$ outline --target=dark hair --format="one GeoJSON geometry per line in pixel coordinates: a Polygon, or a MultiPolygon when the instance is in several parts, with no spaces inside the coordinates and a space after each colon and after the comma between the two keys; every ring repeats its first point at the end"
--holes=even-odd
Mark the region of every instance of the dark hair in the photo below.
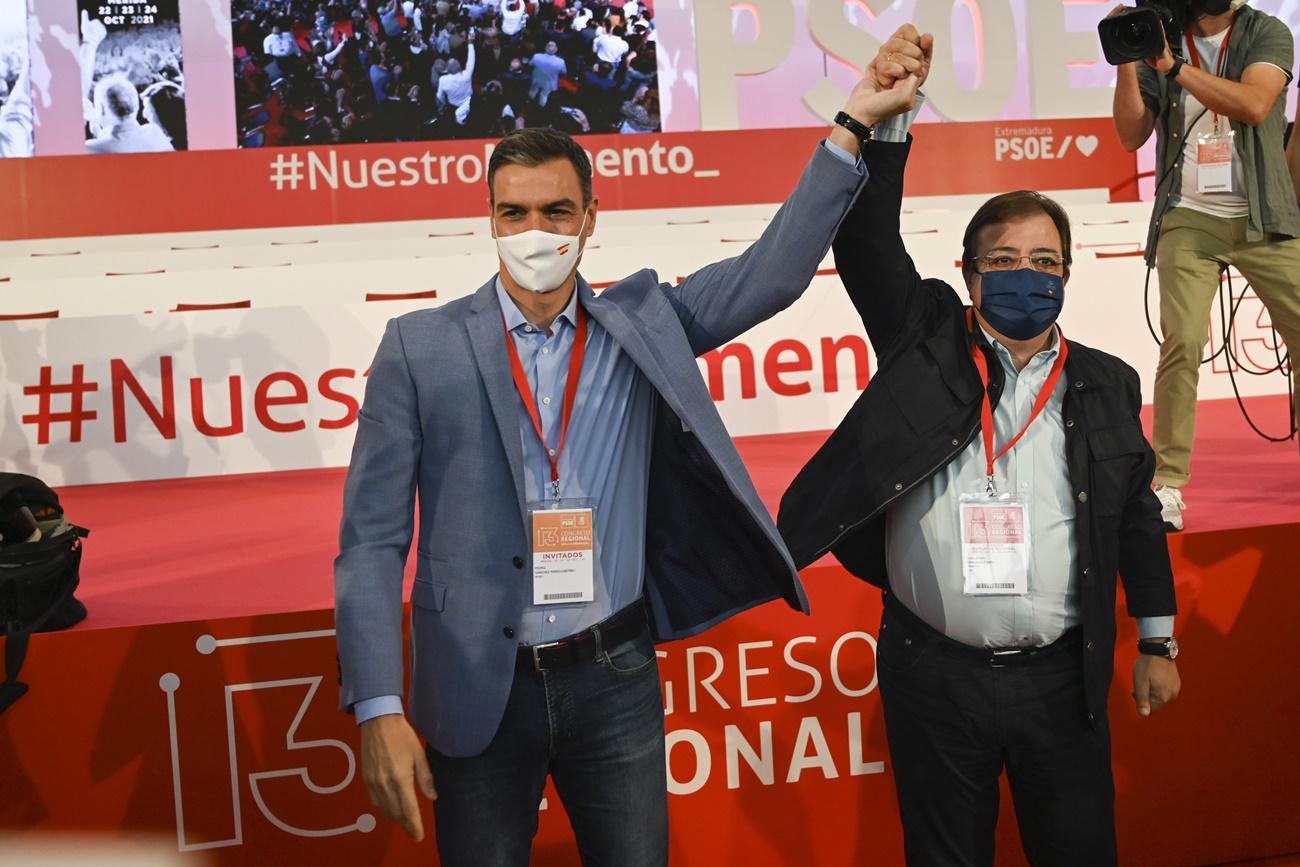
{"type": "Polygon", "coordinates": [[[1071,264],[1071,234],[1068,216],[1060,204],[1036,191],[1018,190],[993,197],[980,206],[968,224],[963,237],[963,271],[971,267],[977,252],[978,235],[986,226],[997,225],[1043,213],[1051,218],[1059,233],[1066,268],[1071,264]]]}
{"type": "Polygon", "coordinates": [[[103,104],[107,106],[110,113],[119,120],[125,120],[130,117],[134,117],[140,110],[140,94],[123,72],[101,78],[98,87],[102,87],[103,91],[96,91],[97,95],[102,94],[103,104]]]}
{"type": "Polygon", "coordinates": [[[187,150],[187,139],[184,98],[179,89],[171,85],[155,85],[146,91],[146,96],[159,125],[177,150],[187,150]]]}
{"type": "Polygon", "coordinates": [[[487,180],[490,197],[494,197],[492,184],[496,173],[502,166],[513,165],[536,167],[553,160],[566,159],[572,164],[578,176],[583,196],[583,207],[589,205],[592,199],[592,167],[585,150],[567,134],[550,128],[538,127],[512,131],[499,142],[493,151],[488,164],[487,180]]]}

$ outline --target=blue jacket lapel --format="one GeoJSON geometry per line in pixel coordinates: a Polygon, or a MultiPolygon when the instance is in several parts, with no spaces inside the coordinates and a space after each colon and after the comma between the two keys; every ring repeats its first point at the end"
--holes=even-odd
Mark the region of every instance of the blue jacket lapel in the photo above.
{"type": "Polygon", "coordinates": [[[509,371],[510,363],[505,344],[504,324],[495,289],[496,277],[492,278],[475,294],[466,323],[476,363],[490,403],[516,488],[517,496],[522,512],[525,501],[525,494],[522,445],[519,432],[518,399],[509,371]]]}
{"type": "Polygon", "coordinates": [[[577,289],[580,301],[591,317],[603,327],[629,356],[647,379],[680,417],[685,410],[659,355],[647,341],[641,329],[637,328],[619,306],[611,301],[597,296],[587,282],[579,275],[577,289]]]}

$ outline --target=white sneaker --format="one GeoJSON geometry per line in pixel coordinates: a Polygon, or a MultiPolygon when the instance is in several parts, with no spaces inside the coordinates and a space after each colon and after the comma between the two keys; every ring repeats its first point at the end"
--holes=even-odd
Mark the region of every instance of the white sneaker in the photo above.
{"type": "Polygon", "coordinates": [[[1186,507],[1179,488],[1166,485],[1157,485],[1154,490],[1161,506],[1161,516],[1168,531],[1182,531],[1184,525],[1182,515],[1186,507]]]}

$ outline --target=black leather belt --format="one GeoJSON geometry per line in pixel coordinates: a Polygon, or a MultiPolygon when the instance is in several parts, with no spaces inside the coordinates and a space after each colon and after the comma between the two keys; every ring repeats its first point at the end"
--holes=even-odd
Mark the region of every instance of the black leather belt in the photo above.
{"type": "Polygon", "coordinates": [[[1020,648],[986,648],[981,650],[983,659],[992,669],[1024,664],[1043,659],[1065,649],[1077,649],[1081,646],[1082,627],[1076,626],[1067,630],[1056,640],[1046,645],[1020,648]]]}
{"type": "Polygon", "coordinates": [[[594,662],[602,650],[630,640],[638,636],[648,623],[643,601],[637,601],[587,629],[557,641],[534,645],[521,645],[518,650],[516,667],[517,671],[539,672],[563,667],[582,662],[594,662]]]}
{"type": "Polygon", "coordinates": [[[1047,645],[1024,647],[993,648],[972,646],[955,640],[933,628],[895,598],[892,593],[885,592],[884,604],[896,621],[902,621],[907,631],[921,634],[924,640],[933,642],[944,652],[973,663],[999,668],[1022,665],[1049,657],[1062,650],[1077,649],[1081,646],[1082,627],[1077,625],[1068,629],[1054,641],[1047,645]]]}

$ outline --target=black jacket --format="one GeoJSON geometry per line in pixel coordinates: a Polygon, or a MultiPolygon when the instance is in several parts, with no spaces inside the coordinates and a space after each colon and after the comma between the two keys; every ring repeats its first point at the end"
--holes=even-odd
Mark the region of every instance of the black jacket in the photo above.
{"type": "MultiPolygon", "coordinates": [[[[831,551],[853,575],[886,590],[885,516],[892,502],[958,457],[978,434],[982,387],[971,355],[964,301],[946,282],[920,279],[899,234],[904,169],[910,144],[871,142],[864,154],[870,178],[833,242],[837,268],[877,353],[878,371],[837,429],[798,475],[781,501],[778,524],[800,568],[831,551]]],[[[1124,578],[1129,614],[1138,617],[1175,614],[1173,579],[1159,503],[1150,487],[1155,461],[1140,424],[1140,389],[1137,374],[1121,360],[1071,340],[1065,370],[1068,386],[1063,405],[1069,478],[1076,493],[1076,562],[1089,720],[1102,725],[1114,662],[1116,573],[1124,578]]],[[[989,358],[991,400],[998,402],[1006,376],[978,328],[974,339],[989,358]]]]}

